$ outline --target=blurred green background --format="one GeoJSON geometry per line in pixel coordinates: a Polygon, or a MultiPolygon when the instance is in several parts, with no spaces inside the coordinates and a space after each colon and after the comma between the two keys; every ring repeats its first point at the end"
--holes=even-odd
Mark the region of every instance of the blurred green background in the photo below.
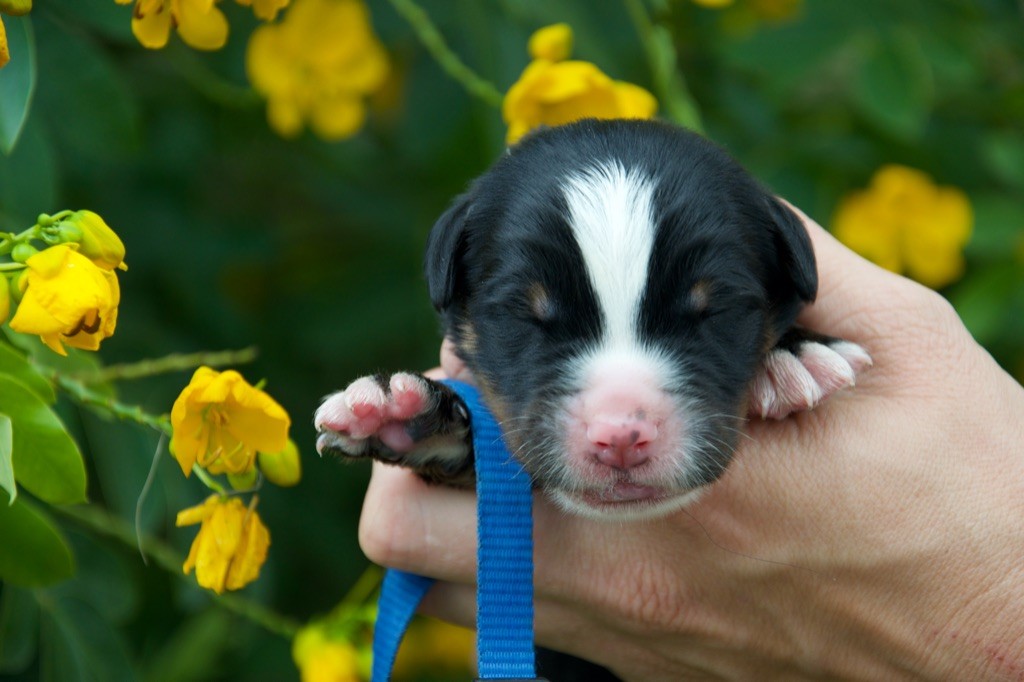
{"type": "MultiPolygon", "coordinates": [[[[219,53],[196,53],[176,38],[161,52],[142,49],[130,31],[130,8],[107,0],[38,0],[30,17],[38,49],[38,85],[29,122],[13,154],[0,157],[0,230],[25,230],[40,212],[87,208],[100,213],[125,241],[130,270],[120,277],[123,296],[117,333],[103,344],[104,363],[135,361],[171,353],[259,346],[259,360],[240,369],[251,382],[266,378],[268,391],[291,413],[305,468],[301,485],[262,493],[259,508],[273,538],[262,576],[244,594],[300,621],[331,609],[366,566],[356,541],[356,526],[368,469],[316,458],[311,416],[321,397],[365,372],[434,366],[440,338],[421,275],[421,253],[428,230],[451,198],[503,151],[505,130],[498,110],[470,96],[439,68],[389,1],[369,2],[375,28],[393,60],[394,80],[373,102],[369,124],[354,139],[327,144],[309,134],[290,142],[268,130],[262,102],[248,90],[243,63],[252,12],[225,2],[233,37],[219,53]]],[[[1015,376],[1024,374],[1024,6],[1012,0],[861,0],[857,2],[740,0],[722,11],[677,0],[648,4],[654,20],[668,30],[708,133],[770,186],[826,225],[841,196],[864,185],[883,163],[906,163],[968,193],[976,216],[966,276],[945,291],[977,338],[1015,376]]],[[[5,586],[0,611],[0,672],[16,680],[296,680],[289,642],[213,604],[206,593],[140,560],[138,551],[63,522],[80,568],[75,580],[31,593],[5,586]]],[[[504,92],[527,64],[526,40],[540,26],[564,20],[576,30],[575,57],[594,62],[613,77],[655,89],[645,51],[624,3],[577,0],[424,0],[424,6],[458,56],[504,92]]],[[[109,422],[66,404],[62,413],[87,454],[90,499],[130,522],[158,439],[144,428],[109,422]]],[[[173,528],[175,511],[201,501],[204,491],[165,456],[143,514],[143,527],[185,552],[195,530],[173,528]]],[[[121,400],[165,413],[190,376],[184,373],[120,385],[121,400]]]]}

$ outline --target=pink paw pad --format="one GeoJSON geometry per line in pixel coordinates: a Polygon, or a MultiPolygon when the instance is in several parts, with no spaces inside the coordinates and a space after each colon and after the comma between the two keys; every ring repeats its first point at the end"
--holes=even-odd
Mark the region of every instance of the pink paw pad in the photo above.
{"type": "Polygon", "coordinates": [[[870,356],[858,345],[848,342],[837,342],[829,345],[808,341],[800,345],[796,354],[786,349],[776,348],[769,353],[751,385],[749,412],[764,419],[781,419],[795,412],[812,409],[832,395],[845,388],[855,385],[856,375],[872,364],[870,356]]]}
{"type": "Polygon", "coordinates": [[[327,397],[315,414],[314,423],[319,433],[317,448],[322,454],[325,450],[340,450],[352,456],[363,455],[366,451],[368,438],[375,437],[386,447],[397,453],[409,451],[415,443],[406,432],[405,423],[430,407],[429,387],[422,378],[412,374],[400,373],[392,376],[389,383],[390,394],[383,389],[374,377],[364,377],[352,382],[346,389],[327,397]]]}
{"type": "Polygon", "coordinates": [[[429,401],[428,387],[421,377],[407,373],[397,373],[390,378],[391,401],[388,411],[388,415],[391,419],[400,420],[407,420],[423,412],[429,401]]]}

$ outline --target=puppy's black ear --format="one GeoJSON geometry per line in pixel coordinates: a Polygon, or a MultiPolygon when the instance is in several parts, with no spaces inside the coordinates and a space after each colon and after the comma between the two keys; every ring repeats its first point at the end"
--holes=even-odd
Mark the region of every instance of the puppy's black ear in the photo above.
{"type": "Polygon", "coordinates": [[[812,302],[817,294],[818,280],[815,256],[807,231],[799,217],[787,206],[769,194],[766,198],[776,256],[776,270],[772,275],[768,288],[774,303],[777,332],[781,333],[787,330],[804,304],[812,302]]]}
{"type": "Polygon", "coordinates": [[[774,197],[768,196],[769,212],[773,221],[775,245],[782,273],[788,276],[799,298],[805,302],[811,302],[816,298],[818,282],[815,256],[807,231],[799,217],[787,206],[774,197]]]}
{"type": "Polygon", "coordinates": [[[464,241],[468,216],[472,202],[471,191],[458,197],[434,225],[428,238],[424,264],[429,293],[433,305],[440,313],[448,308],[454,300],[457,289],[461,286],[462,272],[461,262],[465,245],[464,241]]]}

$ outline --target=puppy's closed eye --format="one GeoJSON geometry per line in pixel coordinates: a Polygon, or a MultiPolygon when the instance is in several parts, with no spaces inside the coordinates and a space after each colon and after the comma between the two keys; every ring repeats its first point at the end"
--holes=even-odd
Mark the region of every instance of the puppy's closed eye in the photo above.
{"type": "Polygon", "coordinates": [[[711,302],[711,298],[713,291],[713,285],[708,279],[703,279],[697,281],[690,289],[686,297],[686,306],[692,311],[698,314],[703,315],[707,313],[711,302]]]}
{"type": "Polygon", "coordinates": [[[528,287],[526,291],[526,299],[531,316],[540,322],[549,322],[554,319],[556,312],[556,308],[555,304],[547,290],[540,282],[534,281],[528,287]]]}

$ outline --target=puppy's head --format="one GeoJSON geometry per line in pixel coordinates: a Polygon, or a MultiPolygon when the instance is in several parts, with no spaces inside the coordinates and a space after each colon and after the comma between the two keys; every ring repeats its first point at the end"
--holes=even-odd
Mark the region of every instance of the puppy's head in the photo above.
{"type": "Polygon", "coordinates": [[[815,297],[817,282],[813,253],[801,223],[722,151],[699,136],[663,124],[640,121],[586,121],[529,135],[461,195],[434,227],[427,246],[426,271],[431,297],[466,363],[472,369],[504,427],[509,446],[538,483],[568,510],[600,517],[650,516],[680,507],[725,470],[739,436],[747,389],[765,352],[793,322],[801,306],[815,297]]]}

